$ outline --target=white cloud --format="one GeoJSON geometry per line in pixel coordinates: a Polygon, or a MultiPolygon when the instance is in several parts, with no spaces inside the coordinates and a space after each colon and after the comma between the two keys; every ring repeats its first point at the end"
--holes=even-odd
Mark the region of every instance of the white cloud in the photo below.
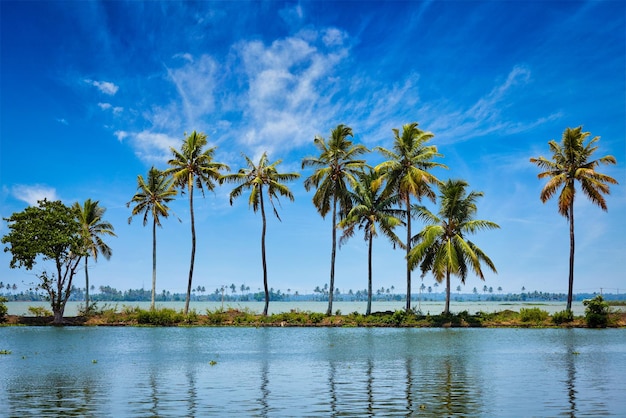
{"type": "Polygon", "coordinates": [[[330,98],[337,89],[333,76],[336,67],[347,54],[347,49],[339,43],[328,49],[316,44],[320,36],[318,32],[314,36],[308,30],[306,38],[300,35],[274,41],[270,46],[258,41],[239,43],[235,48],[241,58],[249,88],[246,96],[241,98],[245,122],[243,142],[254,150],[254,155],[267,150],[270,154],[277,148],[290,149],[311,141],[316,133],[326,125],[332,114],[333,105],[330,98]]]}
{"type": "Polygon", "coordinates": [[[34,185],[15,185],[12,189],[12,195],[16,198],[25,202],[32,206],[37,205],[37,202],[45,198],[51,201],[59,200],[56,190],[52,187],[36,184],[34,185]]]}
{"type": "Polygon", "coordinates": [[[436,103],[430,106],[422,108],[423,113],[427,114],[429,121],[428,125],[429,129],[437,133],[437,137],[448,143],[455,143],[497,132],[501,135],[511,134],[523,132],[561,117],[561,113],[555,113],[529,121],[510,120],[505,116],[503,111],[510,107],[515,105],[515,99],[510,96],[519,91],[519,87],[528,85],[531,80],[531,73],[528,68],[521,66],[515,66],[508,75],[505,81],[497,85],[488,93],[466,108],[451,107],[444,103],[436,103]]]}
{"type": "Polygon", "coordinates": [[[118,140],[119,141],[121,142],[122,141],[127,137],[130,135],[127,132],[123,131],[115,131],[114,134],[118,140]]]}
{"type": "Polygon", "coordinates": [[[177,148],[181,140],[162,133],[155,133],[148,131],[142,131],[142,132],[130,134],[125,134],[124,137],[128,136],[135,150],[136,155],[143,161],[154,163],[161,163],[167,160],[171,155],[170,147],[177,148]]]}
{"type": "Polygon", "coordinates": [[[180,96],[182,107],[185,117],[185,125],[195,127],[200,124],[202,117],[212,112],[215,108],[214,97],[215,81],[215,77],[218,65],[210,56],[204,55],[197,60],[185,66],[175,69],[168,69],[168,75],[173,82],[180,96]]]}
{"type": "Polygon", "coordinates": [[[118,86],[111,82],[103,81],[97,81],[89,79],[85,79],[84,81],[88,84],[89,84],[97,88],[103,93],[111,96],[116,94],[119,88],[118,86]]]}
{"type": "Polygon", "coordinates": [[[123,107],[115,106],[116,107],[113,106],[109,103],[98,103],[98,105],[103,111],[110,110],[114,113],[112,114],[118,115],[122,113],[124,109],[123,107]]]}
{"type": "Polygon", "coordinates": [[[64,118],[57,118],[56,121],[62,124],[67,126],[68,125],[69,125],[68,121],[64,118]]]}

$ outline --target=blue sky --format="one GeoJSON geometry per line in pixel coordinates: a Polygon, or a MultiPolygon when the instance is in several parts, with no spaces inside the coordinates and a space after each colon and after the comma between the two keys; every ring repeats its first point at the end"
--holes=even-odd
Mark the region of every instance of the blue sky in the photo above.
{"type": "MultiPolygon", "coordinates": [[[[564,128],[580,126],[601,138],[598,156],[613,154],[619,165],[601,168],[620,182],[607,198],[608,214],[579,196],[576,207],[576,292],[626,291],[624,260],[626,253],[626,129],[626,4],[621,1],[578,1],[200,2],[22,2],[1,1],[0,216],[7,217],[44,197],[71,203],[89,198],[99,200],[119,237],[108,239],[114,257],[91,264],[90,282],[120,289],[151,287],[151,230],[137,218],[129,225],[126,204],[136,191],[136,175],[145,175],[152,164],[165,169],[170,147],[179,147],[185,132],[204,131],[217,149],[216,159],[236,170],[244,164],[241,152],[256,158],[266,150],[284,171],[300,171],[301,158],[317,154],[312,142],[315,135],[326,136],[339,122],[353,127],[356,142],[369,146],[392,147],[392,129],[414,121],[431,132],[449,170],[436,170],[439,179],[461,178],[486,195],[478,202],[478,218],[497,222],[502,229],[483,232],[471,238],[493,259],[499,274],[486,274],[486,283],[470,276],[463,290],[485,285],[508,292],[527,290],[567,292],[568,224],[557,212],[555,200],[542,205],[538,197],[543,184],[529,158],[549,154],[547,141],[560,138],[564,128]]],[[[261,217],[250,210],[244,197],[229,206],[227,185],[195,201],[198,240],[194,283],[212,291],[221,285],[246,284],[253,292],[262,287],[260,248],[261,217]]],[[[296,202],[282,201],[281,222],[270,218],[267,238],[270,287],[307,293],[329,281],[331,220],[320,218],[300,180],[291,184],[296,202]]],[[[158,231],[158,290],[185,291],[190,253],[190,227],[187,195],[171,204],[174,215],[158,231]]],[[[336,286],[343,292],[367,287],[367,246],[357,234],[337,254],[336,286]]],[[[394,286],[397,292],[405,291],[404,256],[381,237],[374,242],[374,288],[394,286]]],[[[25,289],[35,279],[32,272],[9,269],[10,254],[0,252],[0,280],[25,289]]],[[[372,152],[367,161],[376,164],[382,157],[372,152]]],[[[414,272],[414,290],[420,285],[420,273],[414,272]]],[[[428,275],[423,282],[431,286],[435,281],[428,275]]],[[[76,285],[85,283],[81,271],[76,285]]],[[[3,221],[0,235],[9,231],[3,221]]]]}

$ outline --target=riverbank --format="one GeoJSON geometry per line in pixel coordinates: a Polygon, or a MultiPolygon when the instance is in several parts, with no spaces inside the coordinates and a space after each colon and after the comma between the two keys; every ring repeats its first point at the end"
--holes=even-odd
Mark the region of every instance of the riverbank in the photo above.
{"type": "MultiPolygon", "coordinates": [[[[266,316],[246,310],[233,309],[209,311],[202,315],[193,310],[185,316],[181,311],[168,308],[159,308],[153,311],[134,307],[125,307],[120,313],[113,309],[103,310],[92,315],[65,317],[63,326],[158,326],[267,327],[414,327],[418,328],[435,327],[556,327],[585,328],[589,327],[585,316],[564,317],[562,312],[551,314],[539,308],[522,308],[519,313],[510,309],[491,313],[481,312],[470,314],[466,311],[458,313],[432,315],[428,314],[408,313],[402,310],[382,312],[375,312],[370,315],[365,315],[355,312],[345,315],[328,316],[318,312],[304,312],[295,310],[266,316]]],[[[29,316],[7,315],[1,325],[12,326],[44,326],[53,325],[52,316],[29,316]]],[[[609,313],[607,327],[620,328],[626,327],[626,312],[617,311],[609,313]]]]}

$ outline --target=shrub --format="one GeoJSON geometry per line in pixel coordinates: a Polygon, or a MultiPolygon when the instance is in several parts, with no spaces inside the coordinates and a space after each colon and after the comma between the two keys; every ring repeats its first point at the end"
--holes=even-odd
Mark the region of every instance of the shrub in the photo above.
{"type": "Polygon", "coordinates": [[[52,312],[50,311],[44,307],[40,306],[29,306],[27,309],[29,313],[36,317],[43,317],[52,316],[52,312]]]}
{"type": "Polygon", "coordinates": [[[597,295],[592,299],[583,301],[584,306],[586,307],[585,312],[585,318],[588,326],[594,328],[604,328],[607,326],[609,317],[609,304],[605,301],[601,295],[597,295]]]}
{"type": "Polygon", "coordinates": [[[171,325],[182,322],[185,318],[183,314],[172,309],[166,308],[160,308],[162,309],[149,310],[137,309],[137,320],[139,324],[154,325],[162,326],[171,325]]]}
{"type": "Polygon", "coordinates": [[[5,304],[6,301],[7,303],[7,299],[3,297],[0,297],[0,321],[1,323],[4,319],[4,318],[8,311],[8,309],[5,304]]]}
{"type": "Polygon", "coordinates": [[[532,322],[539,323],[545,321],[548,317],[548,312],[537,308],[520,308],[520,318],[522,322],[532,322]]]}
{"type": "Polygon", "coordinates": [[[564,323],[568,323],[573,321],[573,315],[572,311],[566,310],[562,310],[564,311],[557,312],[552,315],[552,320],[555,324],[559,325],[564,323]]]}
{"type": "Polygon", "coordinates": [[[326,316],[325,314],[316,312],[311,312],[309,316],[310,321],[315,324],[320,323],[326,316]]]}

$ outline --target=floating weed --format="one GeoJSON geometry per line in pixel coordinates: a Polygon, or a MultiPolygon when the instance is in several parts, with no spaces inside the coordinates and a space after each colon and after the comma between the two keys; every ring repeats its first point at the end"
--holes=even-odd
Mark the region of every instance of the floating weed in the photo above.
{"type": "Polygon", "coordinates": [[[218,363],[214,360],[211,360],[209,363],[209,365],[214,366],[218,363]]]}
{"type": "Polygon", "coordinates": [[[8,355],[12,353],[10,350],[0,350],[0,355],[8,355]]]}
{"type": "Polygon", "coordinates": [[[97,364],[99,362],[95,359],[93,359],[92,362],[93,364],[97,364]]]}

